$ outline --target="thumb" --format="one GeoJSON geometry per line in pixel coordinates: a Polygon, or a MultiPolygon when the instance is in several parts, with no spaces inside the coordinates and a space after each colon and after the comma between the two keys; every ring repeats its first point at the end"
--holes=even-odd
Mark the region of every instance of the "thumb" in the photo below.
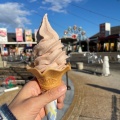
{"type": "Polygon", "coordinates": [[[43,107],[47,104],[54,100],[55,100],[61,96],[65,94],[66,90],[67,90],[66,85],[63,84],[59,86],[47,91],[41,95],[35,98],[37,100],[34,100],[38,102],[36,102],[39,107],[43,107]]]}

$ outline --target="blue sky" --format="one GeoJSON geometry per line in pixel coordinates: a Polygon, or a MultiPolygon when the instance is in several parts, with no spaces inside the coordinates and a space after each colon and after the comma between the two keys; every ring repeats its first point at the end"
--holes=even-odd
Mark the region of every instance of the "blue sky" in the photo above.
{"type": "Polygon", "coordinates": [[[120,0],[0,0],[0,28],[5,26],[8,30],[8,32],[15,32],[15,28],[17,27],[21,27],[25,29],[31,29],[34,33],[34,29],[38,29],[42,20],[42,18],[46,12],[48,14],[48,18],[52,27],[55,29],[58,34],[60,38],[64,35],[64,30],[66,30],[69,26],[78,25],[76,26],[81,27],[86,31],[86,35],[89,37],[99,32],[99,24],[107,22],[111,23],[111,27],[120,25],[120,0]]]}

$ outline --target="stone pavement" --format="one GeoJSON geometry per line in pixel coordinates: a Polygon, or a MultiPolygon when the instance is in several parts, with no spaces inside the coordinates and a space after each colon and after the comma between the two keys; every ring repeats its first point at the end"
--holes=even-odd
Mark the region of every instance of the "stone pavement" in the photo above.
{"type": "Polygon", "coordinates": [[[111,71],[111,75],[107,77],[103,76],[100,76],[92,75],[84,73],[74,70],[73,70],[69,72],[69,77],[72,81],[74,85],[74,97],[71,104],[68,109],[64,116],[63,115],[62,120],[120,120],[120,72],[118,71],[111,71]]]}

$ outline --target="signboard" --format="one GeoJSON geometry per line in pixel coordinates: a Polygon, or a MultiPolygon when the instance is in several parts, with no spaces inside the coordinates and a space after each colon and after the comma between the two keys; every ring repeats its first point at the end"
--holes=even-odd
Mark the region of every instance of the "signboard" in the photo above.
{"type": "Polygon", "coordinates": [[[102,23],[104,24],[100,24],[100,37],[106,37],[110,35],[111,34],[111,30],[110,23],[102,23]]]}
{"type": "Polygon", "coordinates": [[[32,44],[28,44],[25,46],[29,47],[32,47],[32,44]]]}
{"type": "Polygon", "coordinates": [[[0,28],[0,43],[4,43],[8,42],[7,31],[7,29],[5,28],[0,28]]]}
{"type": "Polygon", "coordinates": [[[19,42],[23,42],[23,32],[22,28],[16,28],[16,41],[19,42]]]}
{"type": "Polygon", "coordinates": [[[32,30],[31,29],[27,29],[26,31],[25,29],[25,41],[28,42],[33,42],[32,35],[32,30]]]}
{"type": "Polygon", "coordinates": [[[73,34],[72,37],[74,39],[78,38],[77,37],[77,34],[73,34]]]}

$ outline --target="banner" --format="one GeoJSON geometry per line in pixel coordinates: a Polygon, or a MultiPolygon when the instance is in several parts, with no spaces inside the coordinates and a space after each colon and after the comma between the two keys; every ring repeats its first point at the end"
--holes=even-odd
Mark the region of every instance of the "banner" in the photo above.
{"type": "Polygon", "coordinates": [[[35,42],[37,42],[37,35],[38,29],[35,29],[34,32],[35,37],[34,35],[35,38],[35,42]]]}
{"type": "Polygon", "coordinates": [[[25,29],[25,41],[28,42],[33,42],[32,35],[32,30],[31,29],[27,29],[26,31],[25,29]]]}
{"type": "Polygon", "coordinates": [[[23,42],[23,32],[22,28],[16,28],[16,41],[19,42],[23,42]]]}
{"type": "Polygon", "coordinates": [[[4,43],[8,42],[7,31],[7,29],[5,28],[0,28],[0,43],[4,43]]]}

